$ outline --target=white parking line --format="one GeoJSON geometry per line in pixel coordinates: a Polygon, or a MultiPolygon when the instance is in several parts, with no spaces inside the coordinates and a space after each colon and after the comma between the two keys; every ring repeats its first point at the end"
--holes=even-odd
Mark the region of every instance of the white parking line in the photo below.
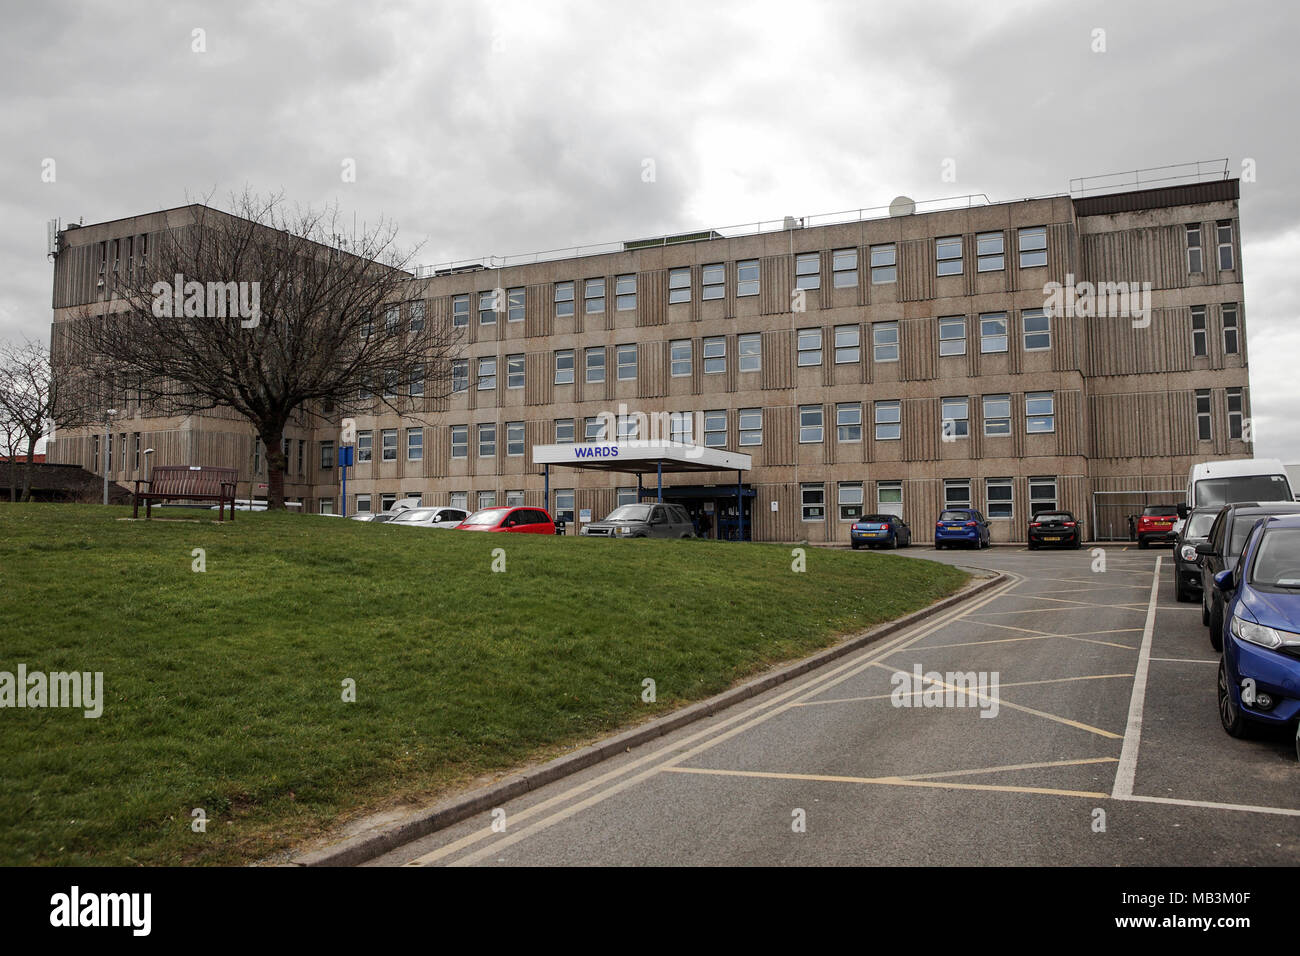
{"type": "Polygon", "coordinates": [[[1112,794],[1113,798],[1120,799],[1132,797],[1133,792],[1143,716],[1151,647],[1153,638],[1158,592],[1161,575],[1162,556],[1158,556],[1154,567],[1142,640],[1140,645],[1126,731],[1112,794]]]}
{"type": "Polygon", "coordinates": [[[1149,659],[1153,661],[1166,662],[1195,663],[1218,664],[1218,659],[1191,659],[1169,658],[1155,658],[1153,657],[1149,659]]]}

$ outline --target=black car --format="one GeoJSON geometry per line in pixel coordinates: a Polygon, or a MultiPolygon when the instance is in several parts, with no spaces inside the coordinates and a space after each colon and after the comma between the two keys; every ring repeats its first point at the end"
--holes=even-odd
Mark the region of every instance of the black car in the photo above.
{"type": "Polygon", "coordinates": [[[1200,558],[1195,547],[1207,539],[1221,506],[1215,506],[1192,510],[1184,520],[1173,549],[1175,599],[1180,602],[1190,602],[1202,592],[1200,558]]]}
{"type": "Polygon", "coordinates": [[[1217,651],[1222,651],[1224,595],[1214,584],[1214,576],[1221,571],[1234,569],[1250,530],[1258,520],[1266,516],[1300,514],[1300,503],[1277,502],[1273,503],[1244,502],[1227,505],[1220,510],[1209,532],[1207,540],[1196,546],[1196,552],[1201,558],[1202,622],[1208,626],[1211,646],[1217,651]]]}
{"type": "Polygon", "coordinates": [[[1029,550],[1035,550],[1041,547],[1064,547],[1077,549],[1081,547],[1082,534],[1080,524],[1073,514],[1067,511],[1045,511],[1035,515],[1029,523],[1027,539],[1029,550]]]}
{"type": "Polygon", "coordinates": [[[890,514],[873,514],[864,516],[853,522],[850,531],[851,547],[856,550],[863,546],[872,548],[883,545],[893,549],[909,546],[911,542],[911,533],[909,528],[900,517],[890,514]]]}

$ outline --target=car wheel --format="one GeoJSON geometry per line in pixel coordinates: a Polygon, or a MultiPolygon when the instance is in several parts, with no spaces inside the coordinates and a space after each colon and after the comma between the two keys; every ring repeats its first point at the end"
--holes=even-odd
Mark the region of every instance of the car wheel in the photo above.
{"type": "Polygon", "coordinates": [[[1208,606],[1207,604],[1208,596],[1203,589],[1201,605],[1202,615],[1202,625],[1208,627],[1210,618],[1208,606]]]}
{"type": "Polygon", "coordinates": [[[1027,544],[1027,549],[1031,551],[1037,550],[1038,546],[1037,542],[1029,541],[1027,544]]]}
{"type": "Polygon", "coordinates": [[[1223,651],[1223,608],[1221,604],[1212,602],[1209,618],[1209,628],[1210,642],[1213,649],[1217,651],[1223,651]]]}
{"type": "Polygon", "coordinates": [[[1248,736],[1248,723],[1234,699],[1229,686],[1226,660],[1220,659],[1217,682],[1218,704],[1219,714],[1223,728],[1231,736],[1235,738],[1242,738],[1248,736]]]}
{"type": "Polygon", "coordinates": [[[1191,601],[1191,596],[1181,585],[1176,583],[1175,586],[1175,598],[1177,602],[1187,603],[1191,601]]]}
{"type": "Polygon", "coordinates": [[[899,546],[898,538],[896,533],[891,536],[889,546],[890,550],[897,550],[899,546]]]}
{"type": "Polygon", "coordinates": [[[1082,545],[1081,536],[1076,536],[1073,546],[1075,550],[1081,549],[1082,545]]]}
{"type": "Polygon", "coordinates": [[[1150,543],[1144,538],[1139,538],[1138,541],[1139,548],[1143,550],[1147,549],[1150,543]]]}
{"type": "Polygon", "coordinates": [[[856,542],[851,542],[851,546],[852,550],[860,550],[860,544],[856,542]]]}

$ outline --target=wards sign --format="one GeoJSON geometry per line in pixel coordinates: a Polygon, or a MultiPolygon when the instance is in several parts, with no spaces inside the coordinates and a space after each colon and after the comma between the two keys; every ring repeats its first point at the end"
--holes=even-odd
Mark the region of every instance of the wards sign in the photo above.
{"type": "Polygon", "coordinates": [[[576,458],[613,458],[618,457],[619,449],[617,446],[602,445],[577,445],[574,449],[574,454],[576,458]]]}

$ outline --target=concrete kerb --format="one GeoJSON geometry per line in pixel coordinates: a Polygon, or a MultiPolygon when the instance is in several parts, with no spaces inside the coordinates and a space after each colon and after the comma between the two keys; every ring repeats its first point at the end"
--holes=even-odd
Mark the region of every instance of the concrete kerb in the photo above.
{"type": "MultiPolygon", "coordinates": [[[[1005,574],[995,573],[923,609],[875,627],[778,670],[678,710],[472,792],[451,797],[404,820],[292,858],[288,864],[300,866],[354,866],[385,854],[404,844],[501,805],[524,794],[585,769],[753,697],[983,593],[1008,579],[1005,574]]],[[[988,569],[963,568],[969,572],[989,575],[988,569]]]]}

